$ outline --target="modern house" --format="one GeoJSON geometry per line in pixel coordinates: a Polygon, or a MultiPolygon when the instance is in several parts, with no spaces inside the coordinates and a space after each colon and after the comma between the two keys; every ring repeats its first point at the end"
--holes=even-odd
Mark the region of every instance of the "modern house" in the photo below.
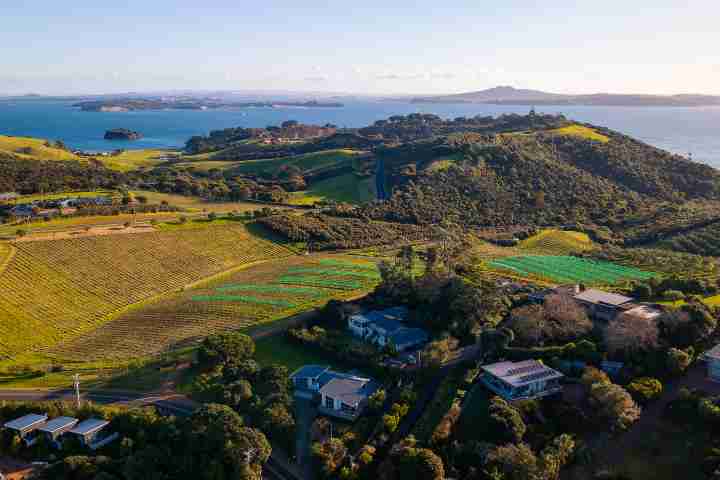
{"type": "Polygon", "coordinates": [[[564,375],[536,360],[528,360],[519,362],[506,361],[482,366],[483,373],[480,379],[484,385],[498,395],[509,401],[531,399],[552,395],[563,391],[560,382],[564,375]]]}
{"type": "Polygon", "coordinates": [[[590,316],[598,320],[611,321],[615,319],[619,314],[634,306],[632,298],[595,289],[586,289],[573,297],[577,302],[586,307],[590,316]]]}
{"type": "Polygon", "coordinates": [[[29,414],[8,422],[3,425],[3,428],[9,430],[13,431],[24,441],[27,446],[32,446],[37,440],[36,431],[45,424],[48,418],[47,414],[29,414]]]}
{"type": "Polygon", "coordinates": [[[38,428],[38,432],[43,435],[44,435],[48,442],[58,448],[61,447],[59,439],[63,434],[71,430],[79,423],[78,419],[71,417],[58,417],[49,421],[38,428]]]}
{"type": "Polygon", "coordinates": [[[429,340],[428,334],[423,329],[407,327],[402,323],[407,317],[407,310],[401,306],[381,311],[371,311],[364,314],[352,315],[348,321],[348,328],[352,334],[380,347],[391,345],[399,352],[423,345],[429,340]]]}
{"type": "Polygon", "coordinates": [[[320,404],[318,409],[320,413],[347,420],[355,420],[360,416],[367,405],[368,399],[379,387],[377,383],[368,378],[332,371],[329,367],[316,365],[306,365],[294,372],[290,378],[297,391],[309,392],[318,397],[320,404]]]}
{"type": "Polygon", "coordinates": [[[95,450],[111,442],[120,436],[118,433],[108,434],[104,431],[110,422],[102,419],[91,418],[81,422],[66,433],[74,436],[79,440],[81,444],[93,450],[95,450]]]}
{"type": "Polygon", "coordinates": [[[707,368],[707,378],[712,381],[720,382],[720,344],[714,347],[705,353],[703,357],[705,359],[707,368]]]}

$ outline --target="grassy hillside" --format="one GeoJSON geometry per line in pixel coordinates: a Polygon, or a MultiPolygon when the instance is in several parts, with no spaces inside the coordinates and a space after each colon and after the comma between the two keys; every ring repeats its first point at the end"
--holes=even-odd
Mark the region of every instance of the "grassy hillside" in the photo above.
{"type": "Polygon", "coordinates": [[[204,228],[51,241],[24,242],[15,245],[17,252],[0,275],[0,288],[4,294],[0,297],[0,357],[14,355],[34,349],[51,347],[64,340],[86,334],[128,306],[178,289],[209,276],[252,262],[292,255],[287,249],[249,234],[242,224],[204,228]]]}
{"type": "Polygon", "coordinates": [[[173,152],[162,150],[144,149],[142,150],[127,150],[118,155],[105,157],[97,157],[106,167],[122,172],[126,172],[142,168],[151,167],[165,162],[164,157],[173,152]]]}
{"type": "Polygon", "coordinates": [[[324,152],[313,153],[291,157],[285,157],[273,159],[261,160],[253,160],[236,163],[230,170],[233,174],[254,175],[266,178],[282,177],[282,173],[289,167],[294,167],[305,173],[337,165],[352,159],[357,153],[351,150],[329,150],[324,152]]]}
{"type": "Polygon", "coordinates": [[[342,175],[312,183],[307,190],[298,192],[291,192],[290,203],[300,205],[311,205],[317,202],[331,200],[339,202],[355,203],[359,204],[365,202],[370,201],[376,198],[375,185],[375,177],[369,177],[361,178],[352,173],[348,173],[342,175]]]}
{"type": "Polygon", "coordinates": [[[720,223],[712,223],[712,224],[691,230],[671,236],[656,243],[654,246],[678,252],[684,252],[706,256],[720,256],[720,223]]]}
{"type": "Polygon", "coordinates": [[[607,143],[611,140],[608,136],[604,135],[593,129],[582,125],[574,124],[568,126],[556,129],[550,130],[548,132],[556,135],[576,137],[583,139],[595,141],[603,143],[607,143]]]}
{"type": "Polygon", "coordinates": [[[527,250],[540,252],[550,255],[565,255],[590,249],[593,247],[592,242],[586,233],[571,231],[567,231],[548,229],[541,232],[519,243],[519,248],[527,250]]]}
{"type": "Polygon", "coordinates": [[[0,135],[0,150],[15,155],[20,158],[29,159],[52,160],[58,161],[67,160],[78,160],[79,157],[70,152],[60,148],[51,147],[45,146],[47,140],[24,137],[13,137],[0,135]]]}
{"type": "Polygon", "coordinates": [[[191,289],[163,297],[138,308],[134,308],[97,329],[58,347],[53,351],[63,358],[78,359],[108,358],[119,359],[157,354],[169,348],[188,345],[210,333],[230,329],[244,329],[247,333],[266,323],[283,318],[325,303],[332,298],[349,298],[370,290],[380,279],[374,264],[337,256],[314,256],[310,257],[295,257],[254,266],[204,282],[191,289]]]}

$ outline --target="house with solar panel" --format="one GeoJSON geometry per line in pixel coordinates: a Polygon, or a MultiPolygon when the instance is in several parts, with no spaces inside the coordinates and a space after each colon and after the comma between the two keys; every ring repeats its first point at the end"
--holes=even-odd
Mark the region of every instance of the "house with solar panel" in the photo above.
{"type": "Polygon", "coordinates": [[[527,360],[519,362],[505,361],[483,366],[480,380],[487,388],[508,401],[534,399],[560,393],[562,389],[561,381],[564,375],[536,360],[527,360]]]}
{"type": "Polygon", "coordinates": [[[351,374],[337,372],[332,370],[328,366],[312,365],[305,365],[294,372],[290,378],[296,390],[296,394],[311,394],[319,403],[318,411],[322,414],[346,420],[354,421],[362,414],[368,403],[369,397],[379,389],[380,385],[372,379],[351,374]]]}
{"type": "Polygon", "coordinates": [[[119,433],[108,433],[106,429],[110,422],[106,420],[94,418],[90,418],[79,423],[71,429],[67,431],[68,435],[76,438],[84,446],[92,450],[95,450],[110,443],[119,437],[119,433]]]}
{"type": "Polygon", "coordinates": [[[38,434],[37,430],[47,422],[48,415],[44,414],[29,414],[8,422],[3,425],[3,429],[13,432],[21,438],[28,447],[33,445],[38,440],[38,434]]]}

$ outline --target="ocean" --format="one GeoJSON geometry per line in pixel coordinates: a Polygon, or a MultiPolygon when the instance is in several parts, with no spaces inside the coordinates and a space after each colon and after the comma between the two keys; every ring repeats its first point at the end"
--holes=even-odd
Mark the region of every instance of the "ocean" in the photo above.
{"type": "MultiPolygon", "coordinates": [[[[304,123],[320,124],[331,123],[343,127],[363,127],[388,116],[421,112],[433,113],[446,118],[480,115],[499,115],[505,113],[527,113],[532,106],[514,106],[447,104],[414,104],[402,102],[350,101],[341,108],[259,108],[195,111],[83,112],[72,106],[72,102],[46,99],[0,99],[0,135],[27,136],[62,141],[72,148],[96,152],[116,149],[179,148],[193,135],[204,135],[213,130],[232,127],[261,127],[278,124],[286,120],[297,120],[304,123]],[[114,128],[125,128],[141,132],[145,138],[132,142],[103,140],[104,131],[114,128]]],[[[572,119],[611,128],[672,152],[684,155],[690,154],[694,160],[720,168],[720,107],[699,108],[657,107],[541,106],[535,109],[542,113],[561,113],[572,119]]]]}

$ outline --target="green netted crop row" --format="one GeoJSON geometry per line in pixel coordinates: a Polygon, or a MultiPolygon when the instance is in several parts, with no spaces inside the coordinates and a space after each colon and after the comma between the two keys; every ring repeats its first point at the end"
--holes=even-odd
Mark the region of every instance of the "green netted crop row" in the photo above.
{"type": "Polygon", "coordinates": [[[524,275],[533,274],[552,279],[559,282],[571,282],[613,284],[621,281],[647,279],[656,275],[634,268],[614,264],[609,262],[588,260],[570,256],[517,256],[490,261],[488,265],[497,268],[508,269],[524,275]]]}
{"type": "Polygon", "coordinates": [[[284,300],[263,298],[243,295],[200,295],[192,297],[192,301],[201,302],[241,302],[284,307],[293,307],[297,305],[295,303],[284,300]]]}
{"type": "Polygon", "coordinates": [[[222,292],[246,291],[250,291],[262,293],[302,295],[313,296],[322,296],[326,295],[326,292],[318,288],[306,287],[295,287],[289,286],[267,285],[243,284],[232,284],[219,287],[215,290],[222,292]]]}
{"type": "Polygon", "coordinates": [[[355,280],[326,279],[312,276],[292,275],[285,275],[278,278],[275,283],[280,284],[284,284],[322,287],[343,290],[354,290],[362,288],[362,283],[355,280]]]}
{"type": "Polygon", "coordinates": [[[288,273],[306,273],[320,275],[350,277],[357,277],[371,279],[380,279],[378,272],[355,271],[351,270],[346,270],[327,268],[301,267],[294,267],[287,270],[288,273]]]}
{"type": "Polygon", "coordinates": [[[377,267],[375,264],[365,263],[355,263],[347,261],[338,260],[332,259],[322,259],[318,261],[321,265],[332,266],[354,269],[356,270],[377,271],[377,267]]]}

